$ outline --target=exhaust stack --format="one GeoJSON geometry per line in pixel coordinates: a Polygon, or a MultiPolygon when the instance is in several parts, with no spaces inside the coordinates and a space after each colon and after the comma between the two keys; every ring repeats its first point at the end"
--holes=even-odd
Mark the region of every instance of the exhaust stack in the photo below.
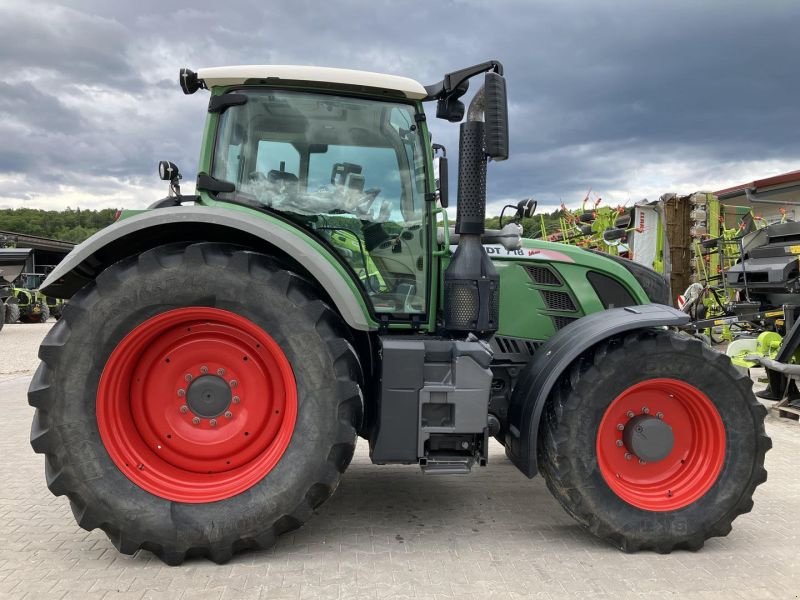
{"type": "Polygon", "coordinates": [[[445,298],[444,315],[445,329],[455,333],[472,333],[489,338],[499,327],[499,276],[481,243],[481,237],[485,229],[486,207],[486,176],[488,159],[505,160],[508,156],[508,133],[505,83],[500,66],[499,72],[487,72],[484,84],[471,101],[467,114],[467,121],[460,125],[458,192],[456,231],[460,237],[457,249],[444,275],[445,298]]]}

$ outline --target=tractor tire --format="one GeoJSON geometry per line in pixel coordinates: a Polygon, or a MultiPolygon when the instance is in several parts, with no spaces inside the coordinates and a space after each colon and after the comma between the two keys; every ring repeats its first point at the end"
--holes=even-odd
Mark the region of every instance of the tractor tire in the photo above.
{"type": "Polygon", "coordinates": [[[41,362],[29,389],[29,404],[36,408],[31,434],[32,449],[45,455],[46,484],[55,495],[68,495],[77,523],[86,530],[101,528],[122,554],[148,549],[170,566],[197,555],[222,564],[240,550],[269,548],[280,534],[299,528],[334,491],[352,458],[363,412],[360,364],[341,318],[322,300],[320,290],[264,255],[219,243],[164,245],[112,265],[74,296],[40,348],[41,362]]]}
{"type": "Polygon", "coordinates": [[[46,323],[50,316],[50,311],[49,307],[46,303],[42,302],[41,305],[41,311],[36,322],[46,323]]]}
{"type": "Polygon", "coordinates": [[[15,323],[20,320],[20,309],[18,303],[14,300],[7,300],[5,304],[5,323],[10,324],[15,323]]]}
{"type": "Polygon", "coordinates": [[[663,330],[641,330],[599,344],[576,360],[559,381],[546,406],[539,432],[539,467],[553,495],[582,526],[623,551],[653,550],[664,554],[676,549],[698,550],[709,537],[728,535],[734,518],[751,510],[753,490],[767,479],[763,457],[772,444],[764,429],[765,408],[753,397],[751,379],[735,370],[728,357],[687,336],[663,330]]]}

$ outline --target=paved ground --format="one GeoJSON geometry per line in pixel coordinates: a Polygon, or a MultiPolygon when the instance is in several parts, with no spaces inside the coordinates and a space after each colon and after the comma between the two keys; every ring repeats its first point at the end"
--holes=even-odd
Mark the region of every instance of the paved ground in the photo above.
{"type": "Polygon", "coordinates": [[[118,554],[101,532],[85,532],[76,526],[65,498],[54,498],[45,487],[42,457],[33,453],[27,442],[32,412],[25,399],[35,348],[48,326],[16,325],[0,332],[0,402],[4,425],[0,447],[0,599],[128,599],[343,598],[506,598],[653,598],[797,598],[800,591],[800,527],[796,518],[800,493],[800,426],[770,416],[767,425],[776,447],[766,456],[770,480],[757,491],[754,511],[736,521],[731,536],[711,540],[700,553],[677,552],[666,556],[645,553],[626,556],[583,533],[551,498],[541,480],[528,481],[506,461],[499,446],[492,449],[490,466],[466,477],[423,477],[415,467],[379,467],[371,465],[363,443],[336,494],[304,529],[288,535],[271,551],[238,556],[225,567],[198,560],[177,568],[166,567],[146,551],[130,558],[118,554]]]}

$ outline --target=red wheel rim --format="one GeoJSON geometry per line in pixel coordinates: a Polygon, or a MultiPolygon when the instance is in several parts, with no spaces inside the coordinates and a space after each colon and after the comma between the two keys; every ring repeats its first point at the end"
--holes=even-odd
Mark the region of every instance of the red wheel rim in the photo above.
{"type": "Polygon", "coordinates": [[[130,332],[112,352],[101,375],[97,395],[96,414],[101,440],[115,464],[134,484],[155,495],[170,500],[189,503],[204,503],[222,500],[244,492],[265,477],[280,460],[291,439],[297,416],[296,384],[291,366],[279,345],[268,334],[248,319],[224,310],[204,307],[190,307],[172,310],[150,318],[130,332]],[[201,395],[217,409],[228,403],[216,416],[200,399],[201,395]]]}
{"type": "Polygon", "coordinates": [[[606,410],[598,429],[596,449],[599,469],[605,481],[618,497],[631,505],[645,510],[662,512],[684,508],[702,497],[716,481],[722,468],[726,452],[726,437],[724,425],[717,409],[708,397],[697,388],[680,380],[662,378],[648,380],[632,386],[614,399],[606,410]],[[664,460],[652,462],[641,461],[623,442],[623,431],[628,422],[644,414],[658,418],[671,427],[674,443],[671,450],[664,460]]]}

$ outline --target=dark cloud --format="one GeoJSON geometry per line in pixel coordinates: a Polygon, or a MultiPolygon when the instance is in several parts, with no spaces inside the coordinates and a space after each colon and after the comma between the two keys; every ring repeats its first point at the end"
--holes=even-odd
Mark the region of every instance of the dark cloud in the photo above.
{"type": "MultiPolygon", "coordinates": [[[[756,169],[785,167],[800,159],[800,144],[795,133],[800,83],[794,75],[800,40],[796,34],[800,5],[794,1],[616,2],[596,0],[405,3],[383,0],[264,2],[244,0],[175,3],[74,0],[67,7],[45,2],[5,4],[0,19],[0,180],[14,180],[0,197],[42,197],[43,189],[58,194],[59,185],[94,193],[99,185],[115,193],[155,183],[154,166],[161,157],[178,161],[189,179],[194,176],[206,97],[184,97],[175,84],[177,68],[249,63],[314,64],[400,73],[430,84],[449,70],[496,57],[505,63],[511,104],[511,160],[491,167],[489,190],[495,200],[533,195],[551,202],[576,202],[588,188],[637,199],[660,186],[732,183],[770,174],[756,169]]],[[[457,126],[430,120],[435,138],[456,151],[457,126]]]]}

